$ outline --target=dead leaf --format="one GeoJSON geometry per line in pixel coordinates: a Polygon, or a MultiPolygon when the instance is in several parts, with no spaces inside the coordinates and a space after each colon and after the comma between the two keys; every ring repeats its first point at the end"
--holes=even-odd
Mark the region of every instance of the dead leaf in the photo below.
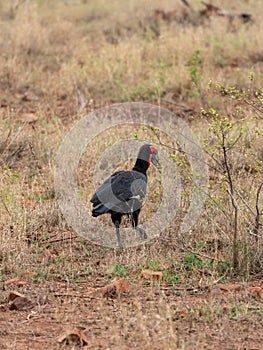
{"type": "Polygon", "coordinates": [[[118,295],[125,292],[129,291],[131,289],[131,285],[124,277],[123,279],[117,280],[103,287],[99,288],[98,288],[101,292],[104,298],[105,297],[110,298],[114,298],[118,295]]]}
{"type": "Polygon", "coordinates": [[[3,283],[8,284],[9,284],[13,283],[19,286],[23,286],[28,283],[27,282],[27,281],[24,280],[18,277],[14,278],[7,280],[3,283]]]}
{"type": "Polygon", "coordinates": [[[157,281],[161,282],[163,277],[163,273],[160,271],[154,271],[150,270],[146,269],[148,270],[142,270],[140,276],[142,278],[146,279],[150,279],[151,281],[155,280],[159,280],[157,281]]]}
{"type": "Polygon", "coordinates": [[[9,309],[12,310],[21,310],[30,309],[34,307],[36,305],[32,301],[27,298],[18,297],[10,304],[9,309]]]}
{"type": "Polygon", "coordinates": [[[30,124],[31,123],[35,123],[38,119],[38,117],[33,113],[24,113],[22,117],[24,121],[30,124]]]}
{"type": "Polygon", "coordinates": [[[118,292],[122,293],[125,292],[130,291],[131,287],[131,284],[124,278],[119,280],[118,280],[114,282],[112,283],[114,283],[116,287],[118,292]]]}
{"type": "Polygon", "coordinates": [[[34,307],[35,305],[35,303],[24,295],[17,292],[11,292],[9,295],[8,300],[10,304],[9,305],[9,309],[12,310],[21,310],[30,309],[34,307]]]}
{"type": "Polygon", "coordinates": [[[258,296],[259,297],[263,298],[263,289],[259,286],[255,286],[253,287],[249,287],[248,286],[247,291],[250,293],[258,296]]]}
{"type": "Polygon", "coordinates": [[[88,339],[84,331],[85,331],[85,328],[81,327],[76,327],[71,331],[64,334],[58,338],[58,342],[61,343],[65,341],[67,344],[71,343],[75,343],[83,345],[87,345],[88,343],[88,339]]]}
{"type": "Polygon", "coordinates": [[[19,297],[26,297],[26,296],[18,292],[14,291],[10,292],[10,293],[8,297],[8,300],[9,302],[14,300],[19,297]]]}
{"type": "Polygon", "coordinates": [[[240,284],[218,284],[217,287],[224,291],[230,292],[234,292],[239,291],[243,288],[242,287],[240,284]]]}
{"type": "Polygon", "coordinates": [[[26,277],[35,277],[39,274],[36,272],[31,271],[27,271],[23,273],[23,276],[26,277]]]}
{"type": "Polygon", "coordinates": [[[109,284],[101,288],[98,289],[102,292],[102,296],[108,298],[116,298],[117,296],[117,290],[116,285],[113,284],[115,283],[110,283],[112,284],[109,284]]]}

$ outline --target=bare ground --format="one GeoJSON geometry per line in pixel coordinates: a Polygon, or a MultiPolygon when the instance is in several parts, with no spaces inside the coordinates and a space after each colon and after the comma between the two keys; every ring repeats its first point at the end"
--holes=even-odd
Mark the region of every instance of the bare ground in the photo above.
{"type": "Polygon", "coordinates": [[[259,287],[263,288],[263,279],[248,283],[225,284],[202,289],[188,290],[163,284],[147,284],[139,280],[131,285],[131,290],[122,292],[115,295],[102,295],[99,288],[105,285],[105,278],[100,275],[94,275],[77,283],[71,283],[63,281],[43,281],[39,282],[29,281],[22,287],[18,288],[16,284],[2,284],[2,293],[0,309],[1,349],[77,349],[81,347],[88,349],[163,349],[262,349],[263,339],[262,294],[258,293],[259,287]],[[8,296],[12,290],[17,290],[35,303],[26,310],[10,310],[10,301],[8,304],[8,296]],[[88,343],[81,344],[80,338],[68,340],[59,339],[66,332],[70,332],[77,327],[83,327],[88,343]]]}
{"type": "MultiPolygon", "coordinates": [[[[188,287],[188,282],[192,280],[194,272],[185,283],[172,285],[164,281],[159,285],[155,280],[153,284],[140,278],[139,265],[136,272],[127,273],[125,277],[131,282],[131,289],[111,295],[103,295],[100,289],[107,285],[118,276],[105,273],[107,263],[117,263],[115,253],[109,253],[111,257],[100,258],[103,266],[97,269],[95,273],[66,281],[59,264],[60,252],[60,243],[58,238],[57,250],[54,264],[61,274],[55,274],[47,279],[38,275],[27,278],[21,275],[22,282],[18,279],[12,283],[8,280],[20,273],[21,267],[2,275],[0,286],[2,291],[0,299],[0,349],[24,349],[25,350],[44,349],[157,349],[198,349],[220,350],[224,349],[249,350],[263,350],[263,282],[262,275],[249,282],[244,282],[240,279],[227,284],[217,283],[205,286],[199,275],[200,287],[188,287]],[[13,290],[23,294],[30,303],[21,310],[11,310],[9,296],[13,290]],[[84,338],[70,334],[76,332],[76,328],[84,330],[84,338]]],[[[78,254],[78,260],[74,261],[74,252],[67,264],[78,265],[89,264],[85,255],[78,254]]],[[[42,267],[32,261],[28,265],[31,270],[36,268],[41,271],[42,267]]],[[[38,261],[45,248],[41,245],[38,253],[38,261]]],[[[72,121],[67,125],[67,114],[65,110],[65,126],[70,128],[72,121]]],[[[30,112],[28,105],[23,112],[30,112]]],[[[51,235],[59,238],[54,230],[51,235]]],[[[91,258],[93,265],[97,258],[91,258]]],[[[130,264],[136,267],[136,260],[130,264]]],[[[69,252],[69,248],[65,247],[64,252],[69,252]]],[[[78,249],[82,249],[81,244],[78,249]]]]}
{"type": "MultiPolygon", "coordinates": [[[[137,258],[130,263],[134,270],[124,275],[131,282],[131,289],[103,296],[101,289],[119,276],[107,273],[107,264],[119,263],[115,251],[107,252],[106,256],[100,255],[102,266],[90,274],[80,275],[72,280],[65,280],[60,261],[68,253],[67,270],[72,263],[72,269],[81,271],[80,266],[88,263],[96,264],[96,256],[88,260],[86,254],[80,255],[83,248],[76,240],[77,252],[73,252],[67,246],[62,249],[59,236],[53,228],[49,236],[59,240],[54,249],[55,255],[51,254],[51,262],[47,261],[48,269],[52,271],[52,263],[60,274],[55,273],[47,278],[40,275],[43,267],[41,254],[45,251],[45,246],[39,242],[36,262],[29,256],[28,269],[41,271],[33,277],[24,277],[20,270],[25,271],[25,267],[17,266],[1,276],[0,286],[2,291],[0,299],[0,349],[46,349],[163,349],[215,349],[258,350],[263,349],[263,282],[262,275],[249,282],[234,279],[228,284],[213,283],[206,285],[202,280],[202,274],[206,271],[196,271],[198,282],[193,282],[194,272],[182,283],[170,284],[165,281],[151,283],[140,278],[140,269],[144,264],[137,258]],[[12,310],[12,304],[9,300],[10,293],[15,291],[23,294],[29,303],[23,310],[12,310]],[[84,338],[70,334],[83,329],[84,338]],[[22,280],[9,281],[12,277],[21,275],[22,280]]],[[[72,121],[67,119],[68,114],[64,105],[65,127],[70,128],[72,121]]],[[[24,110],[20,104],[22,113],[30,113],[30,101],[24,110]]],[[[174,259],[181,260],[177,252],[173,252],[174,259]]],[[[52,221],[52,216],[49,212],[48,217],[52,221]]],[[[33,200],[27,204],[32,207],[33,200]]],[[[36,215],[33,209],[31,215],[36,215]]],[[[156,249],[160,249],[157,242],[156,249]]],[[[55,224],[51,221],[50,226],[55,224]]]]}

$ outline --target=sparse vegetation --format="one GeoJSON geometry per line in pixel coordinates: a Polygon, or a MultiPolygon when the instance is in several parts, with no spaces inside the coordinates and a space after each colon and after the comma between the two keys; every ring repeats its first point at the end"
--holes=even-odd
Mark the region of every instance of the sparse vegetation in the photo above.
{"type": "MultiPolygon", "coordinates": [[[[56,339],[68,328],[83,326],[88,330],[88,348],[133,349],[225,349],[258,348],[262,347],[263,249],[263,178],[263,132],[262,39],[261,0],[227,2],[214,0],[213,4],[237,13],[251,13],[253,21],[244,21],[236,16],[231,23],[227,17],[200,14],[204,6],[199,0],[189,1],[191,9],[182,2],[146,0],[142,3],[137,0],[110,1],[38,1],[0,1],[1,45],[0,76],[0,284],[2,291],[0,299],[0,349],[58,349],[62,346],[56,339]],[[94,189],[92,180],[93,170],[102,150],[122,139],[151,140],[168,153],[182,179],[182,197],[175,222],[159,237],[144,245],[123,250],[116,250],[94,245],[75,234],[62,217],[56,201],[53,180],[55,156],[64,136],[83,115],[113,102],[144,101],[166,107],[188,123],[202,145],[209,170],[209,185],[205,206],[200,218],[187,234],[181,236],[179,229],[182,218],[189,208],[193,186],[191,168],[186,155],[166,134],[155,128],[136,125],[108,129],[102,136],[93,140],[92,148],[83,154],[78,168],[78,180],[82,199],[87,203],[94,189]],[[36,301],[35,308],[18,311],[9,309],[8,298],[10,291],[18,290],[36,301]],[[143,279],[139,273],[145,269],[160,273],[157,280],[143,279]],[[122,287],[121,292],[111,281],[124,278],[131,282],[131,289],[122,287]],[[98,290],[109,284],[111,288],[101,295],[98,290]]],[[[163,196],[160,175],[156,169],[150,169],[147,203],[141,213],[142,222],[154,213],[163,196]]],[[[82,345],[74,342],[65,348],[78,348],[82,345]]],[[[131,161],[119,166],[129,169],[131,161]]],[[[106,217],[102,222],[111,224],[106,217]]]]}

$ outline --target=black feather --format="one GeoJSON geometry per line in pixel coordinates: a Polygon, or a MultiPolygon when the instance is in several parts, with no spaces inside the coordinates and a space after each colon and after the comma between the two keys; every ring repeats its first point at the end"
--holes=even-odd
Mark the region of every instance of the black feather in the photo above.
{"type": "Polygon", "coordinates": [[[118,212],[125,214],[131,213],[134,208],[139,209],[142,205],[143,202],[146,195],[147,181],[147,177],[143,174],[139,172],[134,170],[128,171],[119,171],[113,174],[97,189],[95,193],[91,199],[93,206],[92,215],[96,217],[105,213],[118,212]]]}
{"type": "Polygon", "coordinates": [[[141,147],[135,164],[132,170],[115,172],[108,178],[104,182],[96,191],[90,200],[93,205],[92,216],[96,217],[107,213],[111,214],[111,218],[116,228],[117,239],[119,247],[122,247],[122,244],[119,229],[122,217],[122,216],[126,214],[130,216],[132,220],[132,226],[139,231],[142,238],[146,240],[147,236],[143,229],[138,227],[138,220],[141,208],[146,195],[147,183],[147,177],[146,173],[151,161],[155,166],[158,162],[158,153],[155,147],[147,144],[141,147]]]}

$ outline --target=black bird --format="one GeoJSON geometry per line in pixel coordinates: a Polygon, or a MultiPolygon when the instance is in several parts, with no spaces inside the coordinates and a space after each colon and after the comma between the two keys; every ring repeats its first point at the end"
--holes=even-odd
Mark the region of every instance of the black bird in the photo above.
{"type": "Polygon", "coordinates": [[[123,171],[118,171],[112,174],[95,192],[90,201],[93,203],[92,216],[96,217],[107,213],[111,214],[112,221],[116,228],[117,239],[119,247],[122,247],[122,243],[119,229],[123,215],[128,215],[131,219],[133,227],[140,232],[141,239],[146,239],[147,235],[143,229],[138,227],[138,219],[143,202],[146,195],[147,183],[147,171],[151,163],[157,167],[159,161],[158,152],[155,146],[145,144],[140,148],[138,156],[134,166],[132,170],[123,171]]]}

